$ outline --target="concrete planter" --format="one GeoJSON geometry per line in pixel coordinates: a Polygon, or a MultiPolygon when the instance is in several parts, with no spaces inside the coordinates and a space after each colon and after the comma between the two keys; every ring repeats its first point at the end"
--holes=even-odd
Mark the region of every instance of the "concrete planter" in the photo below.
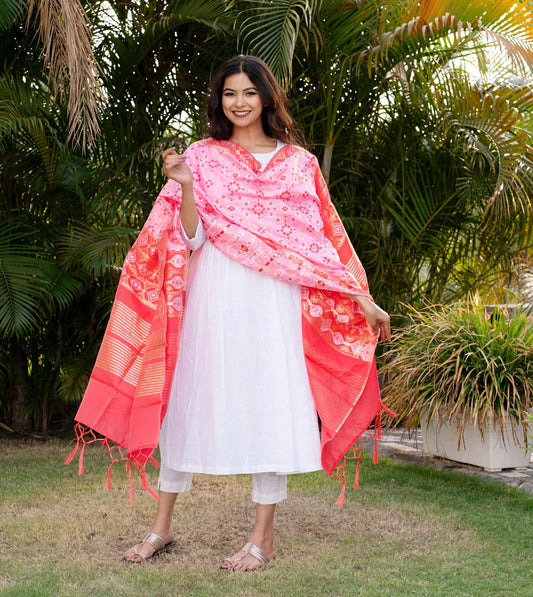
{"type": "Polygon", "coordinates": [[[458,433],[454,424],[445,423],[437,424],[434,419],[427,420],[427,415],[423,414],[421,420],[424,451],[432,455],[480,467],[491,472],[495,472],[505,468],[517,468],[529,466],[531,454],[525,447],[524,435],[522,427],[509,417],[504,427],[505,431],[505,444],[503,443],[498,426],[491,425],[487,426],[483,437],[478,429],[471,426],[466,427],[464,433],[464,440],[458,447],[458,433]],[[515,430],[516,440],[513,434],[513,426],[515,430]]]}

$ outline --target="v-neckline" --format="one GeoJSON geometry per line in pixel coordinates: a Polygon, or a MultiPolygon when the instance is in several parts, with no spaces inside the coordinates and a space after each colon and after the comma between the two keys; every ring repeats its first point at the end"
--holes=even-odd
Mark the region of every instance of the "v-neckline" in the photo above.
{"type": "MultiPolygon", "coordinates": [[[[287,144],[282,145],[279,149],[275,150],[274,153],[263,170],[261,170],[262,163],[254,157],[254,155],[241,145],[233,141],[227,140],[212,140],[215,142],[229,149],[235,155],[247,164],[256,174],[266,172],[276,162],[285,157],[287,148],[294,148],[294,146],[287,144]]],[[[265,152],[267,154],[273,152],[265,152]]]]}

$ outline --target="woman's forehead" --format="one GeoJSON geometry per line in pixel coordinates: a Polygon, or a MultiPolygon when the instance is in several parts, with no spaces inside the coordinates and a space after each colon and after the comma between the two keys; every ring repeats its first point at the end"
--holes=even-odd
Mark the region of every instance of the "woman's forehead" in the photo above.
{"type": "Polygon", "coordinates": [[[225,78],[223,86],[224,89],[241,90],[249,89],[251,88],[256,89],[255,85],[251,81],[246,73],[241,72],[229,75],[225,78]]]}

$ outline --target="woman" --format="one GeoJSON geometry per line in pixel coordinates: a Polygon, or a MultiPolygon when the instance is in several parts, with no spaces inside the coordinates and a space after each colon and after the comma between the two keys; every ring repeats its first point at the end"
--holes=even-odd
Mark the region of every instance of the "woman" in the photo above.
{"type": "Polygon", "coordinates": [[[175,545],[171,519],[177,493],[189,490],[192,473],[227,474],[252,473],[256,515],[255,526],[245,546],[223,562],[221,568],[243,571],[256,570],[275,556],[273,525],[276,504],[286,497],[286,474],[323,469],[330,473],[381,410],[373,354],[378,335],[390,340],[390,319],[369,297],[364,274],[330,201],[315,157],[296,145],[292,119],[286,110],[286,97],[267,66],[257,58],[239,55],[224,64],[213,80],[208,109],[211,137],[193,144],[180,156],[173,148],[163,153],[167,183],[126,262],[106,337],[76,420],[128,448],[128,460],[141,469],[144,483],[144,467],[159,439],[161,461],[158,510],[149,535],[125,553],[124,560],[138,564],[175,545]],[[322,420],[322,438],[319,437],[316,408],[322,420]]]}

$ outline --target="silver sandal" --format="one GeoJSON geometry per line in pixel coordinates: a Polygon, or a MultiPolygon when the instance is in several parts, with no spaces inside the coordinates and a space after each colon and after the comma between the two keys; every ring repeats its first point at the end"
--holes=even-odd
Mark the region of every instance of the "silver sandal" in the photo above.
{"type": "Polygon", "coordinates": [[[233,570],[233,566],[238,562],[242,560],[248,554],[252,556],[258,560],[262,564],[257,568],[253,570],[257,570],[265,565],[269,562],[274,558],[269,559],[263,551],[256,545],[248,541],[239,551],[243,552],[243,555],[237,558],[231,559],[232,556],[223,560],[221,567],[221,569],[228,570],[233,570]],[[226,563],[230,564],[230,567],[225,567],[224,564],[226,563]]]}
{"type": "Polygon", "coordinates": [[[127,562],[134,564],[143,563],[147,561],[150,561],[159,555],[163,552],[166,552],[176,547],[177,543],[175,539],[165,544],[165,540],[160,536],[154,533],[149,532],[138,545],[142,546],[145,542],[150,544],[156,549],[150,556],[146,556],[139,551],[135,545],[135,553],[130,557],[138,556],[142,559],[139,561],[135,561],[130,559],[125,556],[122,559],[127,562]]]}

